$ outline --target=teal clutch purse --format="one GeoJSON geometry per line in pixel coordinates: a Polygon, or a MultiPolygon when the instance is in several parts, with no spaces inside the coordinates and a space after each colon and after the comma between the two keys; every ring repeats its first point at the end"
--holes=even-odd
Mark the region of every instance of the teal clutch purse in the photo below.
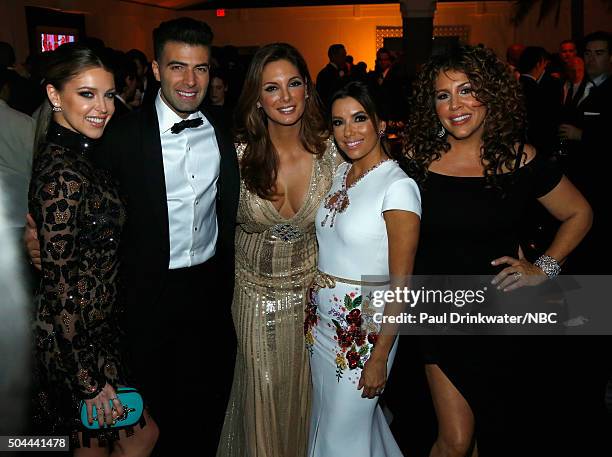
{"type": "Polygon", "coordinates": [[[144,407],[143,400],[140,394],[136,389],[124,387],[116,390],[117,397],[122,405],[124,411],[122,416],[118,417],[113,425],[109,425],[103,424],[102,427],[98,424],[97,417],[97,409],[94,405],[92,411],[93,423],[89,424],[87,416],[86,402],[82,400],[80,404],[80,417],[82,425],[89,430],[97,430],[101,428],[111,428],[119,429],[132,426],[136,424],[140,421],[143,414],[144,407]]]}

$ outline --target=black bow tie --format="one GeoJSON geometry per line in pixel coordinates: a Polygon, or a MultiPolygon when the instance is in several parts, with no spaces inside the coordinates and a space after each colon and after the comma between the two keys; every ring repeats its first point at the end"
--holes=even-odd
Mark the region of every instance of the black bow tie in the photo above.
{"type": "Polygon", "coordinates": [[[195,118],[191,119],[183,120],[179,122],[174,124],[171,128],[171,133],[176,134],[180,133],[182,131],[186,128],[194,128],[199,126],[203,124],[203,118],[195,118]]]}

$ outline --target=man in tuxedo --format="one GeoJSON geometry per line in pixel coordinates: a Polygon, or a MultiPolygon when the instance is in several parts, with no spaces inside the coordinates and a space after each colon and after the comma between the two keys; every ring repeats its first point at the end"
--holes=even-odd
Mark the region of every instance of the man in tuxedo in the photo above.
{"type": "Polygon", "coordinates": [[[155,53],[153,73],[162,86],[154,102],[128,115],[106,132],[95,159],[98,164],[110,170],[118,180],[127,204],[128,220],[123,230],[121,268],[125,307],[123,324],[128,362],[153,417],[160,427],[160,439],[155,456],[187,456],[188,449],[207,456],[215,454],[232,382],[236,343],[230,308],[233,292],[234,260],[234,233],[239,191],[239,176],[236,155],[229,132],[215,129],[214,118],[199,110],[208,86],[212,33],[207,24],[190,18],[180,18],[162,23],[153,33],[155,53]]]}
{"type": "Polygon", "coordinates": [[[390,50],[383,47],[378,50],[376,54],[376,65],[375,70],[368,74],[369,84],[369,88],[376,101],[381,114],[384,119],[389,121],[404,121],[408,116],[407,108],[409,104],[405,83],[409,80],[404,70],[405,66],[401,62],[395,59],[390,50]]]}
{"type": "Polygon", "coordinates": [[[584,56],[586,76],[572,100],[572,114],[569,121],[559,126],[559,136],[569,143],[568,174],[594,208],[594,224],[589,234],[570,259],[570,265],[577,267],[576,273],[607,274],[611,272],[608,256],[610,243],[606,240],[611,227],[607,197],[609,192],[606,184],[609,180],[611,163],[609,130],[612,123],[612,39],[609,33],[595,32],[584,38],[584,56]]]}
{"type": "Polygon", "coordinates": [[[557,144],[556,127],[558,123],[557,117],[561,103],[561,95],[562,91],[561,84],[546,75],[546,70],[550,60],[548,53],[543,48],[530,46],[525,48],[519,60],[518,68],[521,74],[519,79],[524,95],[527,114],[527,141],[536,147],[540,153],[549,154],[557,144]]]}
{"type": "Polygon", "coordinates": [[[133,60],[129,59],[126,54],[120,51],[114,51],[112,58],[116,94],[115,95],[115,111],[112,120],[115,123],[133,110],[131,103],[135,97],[138,86],[137,70],[136,65],[133,60]]]}
{"type": "Polygon", "coordinates": [[[138,90],[136,96],[131,104],[135,108],[139,107],[144,104],[153,103],[159,90],[159,83],[152,75],[152,70],[145,54],[141,51],[137,49],[131,49],[126,53],[127,57],[135,62],[139,84],[138,90]]]}
{"type": "Polygon", "coordinates": [[[329,108],[330,101],[333,94],[345,84],[348,80],[346,61],[347,53],[343,44],[332,44],[328,49],[328,53],[329,63],[317,74],[316,85],[317,91],[324,105],[329,108]]]}
{"type": "MultiPolygon", "coordinates": [[[[583,43],[586,76],[572,101],[575,111],[572,121],[560,124],[559,135],[573,146],[569,151],[567,174],[585,196],[593,208],[593,227],[568,260],[565,273],[608,275],[612,274],[610,259],[612,252],[609,234],[612,229],[609,205],[609,184],[612,167],[610,128],[612,124],[612,36],[605,32],[595,32],[585,37],[583,43]]],[[[583,454],[610,454],[609,430],[612,420],[606,411],[604,402],[607,383],[612,372],[610,360],[610,336],[594,335],[571,341],[572,351],[581,355],[569,363],[566,378],[576,394],[564,400],[564,407],[572,416],[580,419],[571,433],[582,438],[582,442],[589,445],[580,449],[583,454]]]]}
{"type": "Polygon", "coordinates": [[[611,39],[610,34],[603,32],[595,32],[584,38],[584,59],[587,78],[584,78],[583,83],[572,100],[578,111],[581,115],[581,119],[573,123],[562,124],[559,129],[559,134],[570,140],[585,142],[590,145],[595,145],[594,141],[602,139],[601,128],[606,126],[610,118],[612,95],[612,60],[611,39]]]}

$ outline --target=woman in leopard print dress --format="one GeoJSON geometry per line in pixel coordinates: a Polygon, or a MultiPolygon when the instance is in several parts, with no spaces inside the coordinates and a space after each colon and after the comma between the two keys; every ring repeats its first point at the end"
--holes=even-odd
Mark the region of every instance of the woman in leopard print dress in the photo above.
{"type": "Polygon", "coordinates": [[[35,298],[34,335],[34,368],[35,374],[34,419],[36,431],[48,435],[68,435],[76,456],[110,455],[112,442],[115,450],[125,455],[149,455],[157,438],[157,427],[146,411],[138,425],[124,431],[106,427],[87,432],[80,422],[79,405],[85,399],[92,423],[94,405],[99,423],[110,425],[123,414],[123,407],[117,398],[116,389],[129,384],[119,347],[121,335],[118,323],[121,310],[118,276],[118,249],[126,213],[117,188],[111,177],[91,163],[89,155],[114,112],[114,78],[106,63],[90,49],[78,44],[62,45],[50,56],[46,76],[46,90],[50,104],[44,106],[39,127],[41,140],[35,160],[28,204],[38,227],[42,268],[38,291],[35,298]]]}

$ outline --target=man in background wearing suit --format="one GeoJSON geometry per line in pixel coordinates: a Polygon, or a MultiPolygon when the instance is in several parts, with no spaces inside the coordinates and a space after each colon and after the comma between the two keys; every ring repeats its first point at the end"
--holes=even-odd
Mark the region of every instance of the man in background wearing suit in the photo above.
{"type": "Polygon", "coordinates": [[[558,115],[561,103],[561,84],[556,80],[552,80],[546,76],[546,70],[551,58],[543,47],[530,46],[525,48],[519,60],[518,69],[520,73],[519,81],[523,91],[527,114],[527,139],[529,143],[535,146],[539,153],[550,154],[557,144],[556,131],[558,123],[558,115]]]}
{"type": "Polygon", "coordinates": [[[595,32],[584,38],[584,56],[586,76],[571,103],[573,111],[572,121],[559,125],[559,136],[570,143],[568,162],[568,175],[585,196],[593,208],[594,214],[594,222],[591,231],[570,259],[570,267],[575,267],[572,272],[582,274],[608,274],[612,273],[608,256],[612,254],[608,237],[611,228],[609,212],[608,185],[612,163],[609,151],[612,140],[610,136],[610,127],[612,123],[612,36],[604,32],[595,32]]]}
{"type": "MultiPolygon", "coordinates": [[[[610,128],[612,124],[612,36],[605,32],[594,32],[584,38],[584,57],[586,76],[571,103],[574,108],[573,122],[561,124],[558,131],[561,137],[573,143],[576,147],[569,149],[568,175],[587,199],[593,208],[593,225],[589,233],[568,259],[566,273],[608,275],[612,274],[611,258],[612,250],[609,235],[612,228],[609,199],[609,185],[612,167],[610,128]]],[[[573,353],[580,354],[568,366],[566,379],[578,394],[564,400],[564,407],[571,416],[581,418],[578,429],[569,432],[581,437],[586,446],[581,450],[585,455],[594,453],[590,449],[603,449],[606,444],[610,456],[609,432],[612,421],[605,408],[606,387],[612,373],[612,364],[610,360],[610,336],[592,335],[573,340],[571,344],[573,353]]],[[[596,451],[602,455],[607,451],[596,451]]]]}
{"type": "Polygon", "coordinates": [[[318,74],[316,80],[316,88],[321,100],[326,107],[329,108],[331,98],[333,94],[345,84],[348,80],[346,61],[347,52],[343,44],[332,44],[328,49],[328,54],[329,62],[318,74]]]}
{"type": "Polygon", "coordinates": [[[95,159],[118,179],[127,204],[128,218],[122,241],[121,270],[126,312],[123,326],[129,365],[160,428],[160,438],[155,456],[187,455],[189,451],[208,456],[215,454],[232,381],[236,342],[231,317],[234,268],[234,233],[239,191],[239,176],[236,154],[229,133],[215,128],[213,119],[199,109],[208,87],[212,33],[207,24],[190,18],[180,18],[162,23],[153,33],[155,53],[153,72],[162,87],[154,102],[121,119],[104,136],[95,159]]]}

